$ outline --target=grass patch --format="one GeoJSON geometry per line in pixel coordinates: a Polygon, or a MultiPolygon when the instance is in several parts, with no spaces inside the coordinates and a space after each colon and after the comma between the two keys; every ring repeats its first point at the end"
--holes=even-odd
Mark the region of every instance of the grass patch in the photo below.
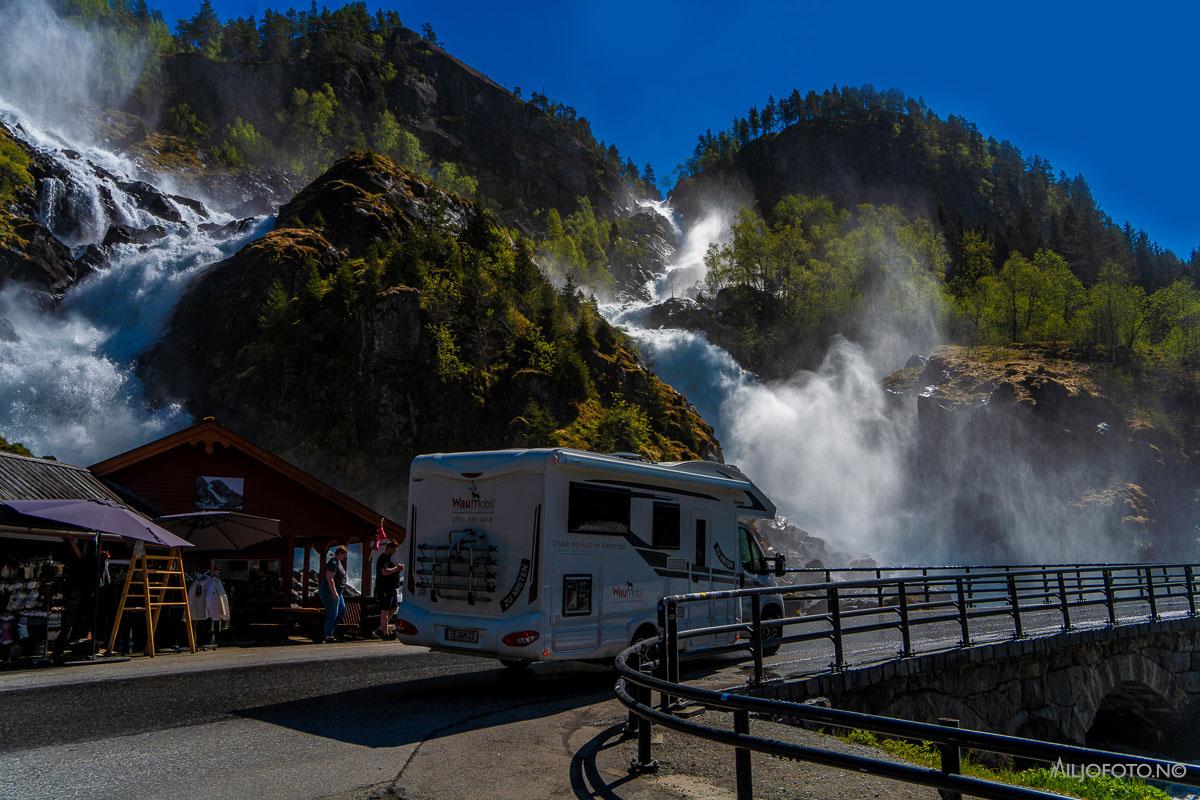
{"type": "MultiPolygon", "coordinates": [[[[1053,792],[1085,800],[1170,800],[1169,795],[1157,788],[1135,779],[1121,779],[1108,776],[1080,777],[1053,774],[1050,768],[1015,770],[984,766],[964,757],[962,761],[962,774],[972,777],[1053,792]]],[[[936,746],[928,742],[919,743],[879,737],[869,731],[853,730],[848,735],[838,737],[847,741],[877,749],[901,760],[932,769],[940,769],[940,753],[936,746]]]]}
{"type": "Polygon", "coordinates": [[[34,182],[30,173],[31,159],[27,152],[9,136],[6,131],[0,129],[0,246],[14,245],[19,247],[25,244],[16,233],[13,218],[9,208],[21,191],[32,189],[34,182]]]}

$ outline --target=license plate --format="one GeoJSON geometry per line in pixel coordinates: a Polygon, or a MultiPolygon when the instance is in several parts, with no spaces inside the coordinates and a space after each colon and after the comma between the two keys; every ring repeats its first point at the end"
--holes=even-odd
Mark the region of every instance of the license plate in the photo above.
{"type": "Polygon", "coordinates": [[[445,639],[450,642],[469,643],[478,643],[479,638],[479,634],[478,630],[472,629],[448,628],[445,631],[445,639]]]}

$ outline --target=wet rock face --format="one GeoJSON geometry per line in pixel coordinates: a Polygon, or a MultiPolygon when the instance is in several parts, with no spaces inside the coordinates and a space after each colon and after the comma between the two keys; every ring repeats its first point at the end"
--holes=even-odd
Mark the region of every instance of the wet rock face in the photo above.
{"type": "Polygon", "coordinates": [[[1035,348],[973,353],[969,348],[947,347],[884,381],[898,402],[916,402],[916,426],[911,468],[915,478],[908,502],[916,512],[938,520],[953,549],[999,563],[1019,557],[1021,552],[1058,553],[1059,560],[1158,559],[1185,555],[1193,545],[1187,533],[1197,513],[1195,490],[1200,473],[1177,441],[1142,420],[1146,388],[1126,387],[1120,403],[1108,389],[1109,375],[1087,360],[1053,357],[1035,348]]]}
{"type": "Polygon", "coordinates": [[[35,288],[58,295],[64,292],[79,277],[79,268],[72,260],[70,250],[53,236],[47,229],[27,218],[17,218],[14,226],[16,235],[23,243],[0,248],[0,287],[11,281],[27,284],[35,288]]]}
{"type": "Polygon", "coordinates": [[[643,211],[623,221],[622,235],[632,243],[628,252],[616,252],[609,265],[622,299],[646,301],[652,297],[646,285],[665,272],[676,250],[677,237],[669,222],[659,214],[643,211]]]}
{"type": "Polygon", "coordinates": [[[105,247],[124,244],[148,244],[163,238],[166,234],[166,230],[162,226],[154,225],[141,229],[119,224],[110,227],[101,244],[105,247]]]}

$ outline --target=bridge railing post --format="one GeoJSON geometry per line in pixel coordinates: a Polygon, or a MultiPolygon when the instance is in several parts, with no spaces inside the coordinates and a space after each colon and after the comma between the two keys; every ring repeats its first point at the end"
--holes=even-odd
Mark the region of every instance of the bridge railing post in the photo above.
{"type": "Polygon", "coordinates": [[[1117,622],[1112,571],[1113,570],[1106,568],[1102,571],[1105,602],[1108,616],[1108,625],[1115,626],[1117,622]]]}
{"type": "Polygon", "coordinates": [[[964,581],[962,577],[957,577],[955,580],[956,585],[957,609],[961,635],[961,639],[960,646],[966,647],[970,645],[969,619],[966,599],[964,587],[964,581]]]}
{"type": "MultiPolygon", "coordinates": [[[[641,723],[641,719],[632,708],[628,711],[628,716],[624,733],[627,736],[638,734],[641,723]]],[[[639,650],[631,654],[627,662],[628,666],[634,671],[641,672],[641,651],[639,650]]],[[[642,686],[633,684],[630,688],[632,697],[639,702],[641,702],[642,694],[642,686]]]]}
{"type": "MultiPolygon", "coordinates": [[[[751,751],[746,748],[735,748],[736,794],[737,800],[752,800],[753,794],[751,751]]],[[[749,721],[749,713],[744,710],[735,710],[734,715],[734,729],[737,734],[749,734],[750,730],[749,721]]]]}
{"type": "Polygon", "coordinates": [[[830,586],[827,591],[827,602],[831,626],[831,632],[834,648],[834,661],[832,666],[835,671],[843,669],[844,665],[844,650],[839,595],[837,587],[830,586]]]}
{"type": "Polygon", "coordinates": [[[1063,630],[1068,631],[1072,629],[1069,601],[1064,573],[1060,570],[1057,576],[1059,604],[1063,622],[1063,630]]]}
{"type": "Polygon", "coordinates": [[[1016,639],[1024,638],[1023,627],[1020,610],[1020,604],[1018,590],[1015,577],[1010,573],[1007,577],[1007,583],[1011,614],[1013,619],[1015,631],[1014,635],[1016,639]]]}
{"type": "MultiPolygon", "coordinates": [[[[665,598],[660,600],[658,605],[659,649],[657,669],[659,678],[665,681],[670,681],[671,675],[670,668],[671,652],[667,604],[665,598]]],[[[663,692],[660,696],[660,709],[665,712],[669,710],[671,699],[667,693],[663,692]]]]}
{"type": "Polygon", "coordinates": [[[902,641],[902,647],[899,654],[902,657],[907,657],[912,655],[907,589],[905,581],[901,580],[897,583],[898,597],[898,608],[902,641]]]}
{"type": "Polygon", "coordinates": [[[668,626],[667,636],[670,655],[669,681],[677,685],[680,681],[680,648],[678,634],[678,604],[672,600],[668,602],[667,622],[668,626]]]}
{"type": "Polygon", "coordinates": [[[759,594],[753,594],[751,600],[752,619],[751,640],[751,645],[753,661],[753,683],[758,684],[763,681],[763,651],[762,642],[763,638],[761,600],[759,594]]]}
{"type": "Polygon", "coordinates": [[[925,603],[930,603],[930,586],[928,578],[928,568],[922,568],[921,573],[924,592],[923,594],[925,603]]]}
{"type": "MultiPolygon", "coordinates": [[[[650,720],[638,717],[631,708],[629,724],[635,726],[632,730],[637,732],[637,756],[630,762],[629,773],[638,774],[657,771],[658,765],[652,754],[652,724],[650,720]]],[[[652,702],[652,693],[650,688],[639,684],[632,687],[632,698],[643,706],[650,707],[652,702]]],[[[644,651],[636,652],[629,665],[640,673],[644,673],[645,666],[642,657],[644,651]]],[[[660,629],[660,634],[658,647],[661,653],[663,638],[660,629]]]]}
{"type": "Polygon", "coordinates": [[[1157,598],[1155,592],[1153,573],[1153,568],[1148,567],[1144,570],[1146,585],[1146,594],[1149,605],[1151,619],[1156,621],[1160,619],[1157,606],[1157,598]]]}
{"type": "MultiPolygon", "coordinates": [[[[877,601],[877,606],[881,608],[884,607],[884,588],[882,583],[877,583],[876,589],[877,601]]],[[[875,571],[875,578],[877,582],[882,581],[882,570],[877,568],[875,571]]]]}
{"type": "MultiPolygon", "coordinates": [[[[973,607],[974,604],[974,582],[970,581],[968,583],[968,599],[973,607]]],[[[968,577],[968,581],[971,574],[971,567],[967,566],[964,571],[968,577]]]]}
{"type": "MultiPolygon", "coordinates": [[[[961,750],[957,745],[942,744],[938,746],[940,751],[940,768],[942,773],[946,775],[956,775],[961,773],[961,750]]],[[[941,800],[961,800],[961,793],[945,789],[938,789],[941,800]]],[[[959,728],[959,719],[939,718],[938,725],[959,728]]]]}
{"type": "Polygon", "coordinates": [[[1194,571],[1191,565],[1184,566],[1184,575],[1186,586],[1186,590],[1189,608],[1189,615],[1194,616],[1197,614],[1194,576],[1194,571]]]}

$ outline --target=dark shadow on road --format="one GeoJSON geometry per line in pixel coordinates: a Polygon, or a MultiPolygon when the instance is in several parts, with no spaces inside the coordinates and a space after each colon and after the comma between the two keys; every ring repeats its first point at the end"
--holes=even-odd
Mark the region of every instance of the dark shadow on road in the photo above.
{"type": "Polygon", "coordinates": [[[623,739],[624,724],[616,724],[602,731],[586,743],[573,755],[570,767],[570,784],[575,797],[579,800],[622,800],[614,790],[636,779],[636,775],[628,774],[607,783],[597,764],[597,759],[600,753],[621,743],[623,739]]]}
{"type": "Polygon", "coordinates": [[[580,665],[537,664],[528,671],[492,670],[424,678],[238,710],[235,715],[338,741],[374,748],[387,748],[539,717],[598,702],[610,696],[616,679],[612,670],[580,665]]]}

